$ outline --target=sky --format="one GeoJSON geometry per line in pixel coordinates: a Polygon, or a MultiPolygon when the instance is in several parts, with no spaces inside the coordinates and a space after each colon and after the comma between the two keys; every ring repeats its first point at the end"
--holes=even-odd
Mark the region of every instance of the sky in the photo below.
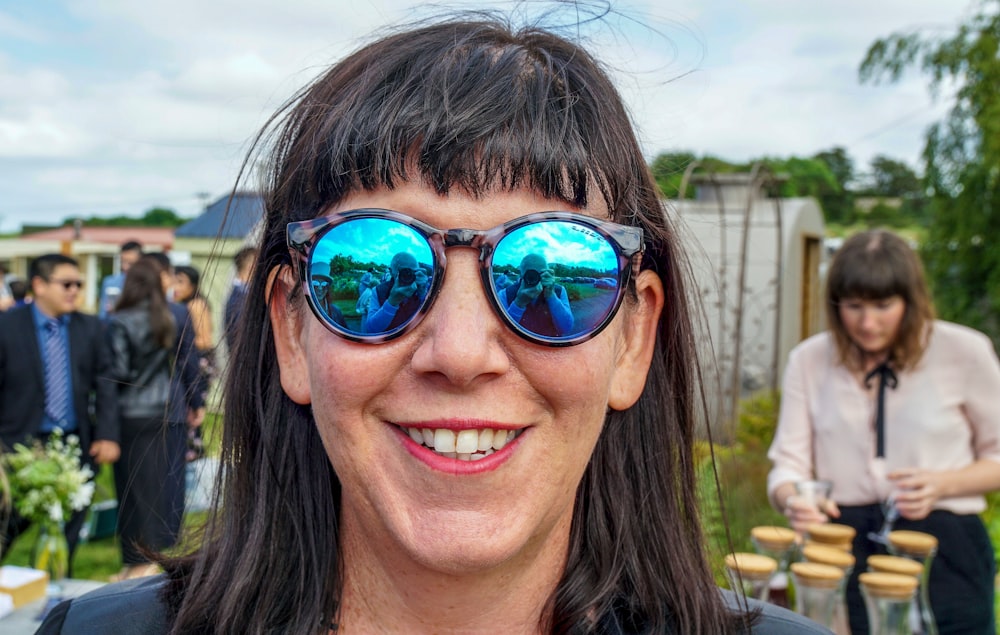
{"type": "MultiPolygon", "coordinates": [[[[231,190],[254,135],[281,104],[325,68],[385,30],[447,8],[477,6],[510,9],[511,3],[419,4],[401,0],[0,0],[0,232],[17,231],[24,224],[57,224],[69,216],[139,216],[153,207],[167,207],[188,218],[231,190]]],[[[686,150],[738,162],[761,156],[804,156],[842,145],[862,171],[874,155],[885,155],[918,168],[924,130],[946,112],[948,92],[932,100],[926,77],[913,70],[895,84],[860,85],[856,70],[871,42],[900,30],[946,35],[977,8],[973,0],[844,0],[834,3],[799,0],[636,0],[613,3],[619,15],[584,33],[590,49],[607,64],[628,105],[648,160],[665,151],[686,150]]],[[[537,14],[538,3],[526,2],[514,8],[521,14],[537,14]]]]}

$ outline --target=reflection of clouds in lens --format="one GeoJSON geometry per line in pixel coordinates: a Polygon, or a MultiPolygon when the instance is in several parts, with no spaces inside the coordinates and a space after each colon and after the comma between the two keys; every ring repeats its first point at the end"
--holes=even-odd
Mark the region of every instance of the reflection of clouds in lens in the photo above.
{"type": "Polygon", "coordinates": [[[326,233],[316,246],[314,259],[318,261],[330,261],[336,255],[349,255],[359,263],[376,263],[387,267],[395,254],[402,251],[410,252],[420,261],[430,262],[432,258],[430,249],[424,238],[413,229],[397,222],[381,219],[357,219],[341,224],[326,233]]]}
{"type": "Polygon", "coordinates": [[[524,256],[530,253],[541,254],[550,265],[555,263],[590,268],[600,271],[617,271],[617,258],[613,248],[604,237],[588,228],[575,223],[546,221],[518,229],[504,238],[494,256],[494,267],[510,267],[516,269],[524,256]]]}

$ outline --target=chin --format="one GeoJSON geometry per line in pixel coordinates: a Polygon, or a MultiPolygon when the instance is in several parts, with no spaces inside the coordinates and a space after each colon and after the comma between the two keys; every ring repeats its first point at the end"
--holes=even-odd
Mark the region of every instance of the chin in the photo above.
{"type": "Polygon", "coordinates": [[[447,514],[451,517],[446,520],[440,518],[433,520],[425,518],[410,529],[415,531],[406,538],[406,549],[414,560],[424,567],[451,575],[464,575],[491,570],[516,561],[531,549],[531,536],[523,531],[523,524],[508,518],[470,518],[465,514],[447,514]]]}

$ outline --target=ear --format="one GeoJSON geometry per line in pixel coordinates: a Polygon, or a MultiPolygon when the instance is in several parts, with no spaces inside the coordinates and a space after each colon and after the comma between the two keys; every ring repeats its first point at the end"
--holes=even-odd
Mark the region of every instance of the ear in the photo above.
{"type": "Polygon", "coordinates": [[[654,272],[647,270],[641,272],[636,279],[636,291],[638,298],[626,312],[622,348],[618,353],[608,399],[608,406],[614,410],[623,410],[632,406],[638,399],[644,389],[648,372],[655,349],[657,330],[664,303],[664,292],[662,282],[654,272]]]}
{"type": "Polygon", "coordinates": [[[273,268],[268,275],[266,295],[280,375],[280,380],[284,391],[292,401],[301,405],[307,405],[311,403],[308,366],[302,339],[301,311],[290,302],[289,297],[297,284],[293,270],[289,265],[283,265],[273,268]]]}

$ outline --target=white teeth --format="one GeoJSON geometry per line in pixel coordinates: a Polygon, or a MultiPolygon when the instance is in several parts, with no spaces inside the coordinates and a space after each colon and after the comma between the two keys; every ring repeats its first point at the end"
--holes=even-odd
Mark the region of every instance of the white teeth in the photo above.
{"type": "Polygon", "coordinates": [[[478,438],[477,449],[481,451],[491,450],[494,435],[494,431],[491,429],[484,429],[479,432],[478,438]]]}
{"type": "Polygon", "coordinates": [[[450,429],[410,428],[403,428],[404,432],[417,444],[421,444],[448,458],[456,458],[460,460],[471,461],[479,460],[503,448],[508,443],[518,436],[519,430],[469,429],[457,431],[450,429]]]}
{"type": "Polygon", "coordinates": [[[483,452],[478,452],[471,455],[473,461],[475,461],[487,457],[495,451],[491,448],[483,452]]]}
{"type": "Polygon", "coordinates": [[[455,443],[455,451],[460,454],[470,454],[478,450],[479,431],[472,429],[469,429],[458,432],[455,443]]]}
{"type": "Polygon", "coordinates": [[[454,431],[442,428],[434,430],[434,442],[433,446],[436,451],[442,453],[451,453],[455,452],[456,438],[454,431]]]}
{"type": "Polygon", "coordinates": [[[503,432],[502,430],[498,430],[493,436],[492,445],[493,450],[499,450],[503,448],[506,444],[508,440],[508,435],[503,432]]]}

